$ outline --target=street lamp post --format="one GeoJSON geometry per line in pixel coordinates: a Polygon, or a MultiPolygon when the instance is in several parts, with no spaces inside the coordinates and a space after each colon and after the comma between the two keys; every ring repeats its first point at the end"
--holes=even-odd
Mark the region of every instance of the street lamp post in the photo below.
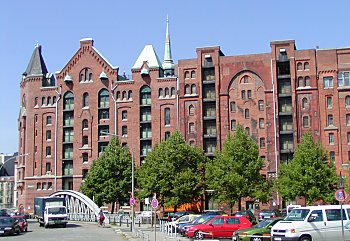
{"type": "MultiPolygon", "coordinates": [[[[133,199],[134,197],[134,156],[133,151],[129,149],[131,153],[132,157],[131,174],[132,183],[132,187],[131,194],[133,199]]],[[[132,222],[131,227],[133,234],[134,232],[135,221],[134,212],[134,205],[131,205],[132,218],[132,222]]],[[[117,137],[120,137],[120,135],[106,132],[101,131],[101,134],[109,135],[117,137]]]]}

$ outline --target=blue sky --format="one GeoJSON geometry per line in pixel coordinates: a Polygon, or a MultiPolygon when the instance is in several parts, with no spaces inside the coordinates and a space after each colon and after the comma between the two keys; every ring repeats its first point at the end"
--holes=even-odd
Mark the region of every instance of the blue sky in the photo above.
{"type": "Polygon", "coordinates": [[[337,0],[329,1],[312,0],[308,1],[294,0],[296,1],[226,0],[209,1],[181,0],[128,1],[104,0],[95,1],[73,0],[47,1],[41,0],[21,1],[17,0],[2,0],[0,11],[0,92],[0,153],[14,153],[18,146],[17,120],[19,109],[19,85],[22,74],[25,70],[37,42],[42,45],[44,59],[50,72],[60,71],[78,49],[82,38],[90,37],[94,39],[94,45],[113,66],[119,66],[121,74],[125,69],[127,75],[145,44],[152,44],[161,60],[163,59],[164,49],[166,16],[169,15],[173,60],[194,58],[196,47],[219,45],[225,55],[237,55],[253,53],[264,53],[270,51],[270,42],[274,40],[295,39],[297,49],[328,48],[350,46],[349,16],[350,2],[337,0]]]}

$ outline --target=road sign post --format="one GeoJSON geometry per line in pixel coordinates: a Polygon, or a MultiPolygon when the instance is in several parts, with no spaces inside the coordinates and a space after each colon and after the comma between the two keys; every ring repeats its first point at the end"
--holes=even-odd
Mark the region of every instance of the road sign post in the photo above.
{"type": "Polygon", "coordinates": [[[155,226],[155,230],[154,228],[155,232],[155,240],[157,240],[156,237],[156,209],[158,206],[158,200],[154,197],[151,202],[151,205],[154,210],[154,214],[155,226]]]}

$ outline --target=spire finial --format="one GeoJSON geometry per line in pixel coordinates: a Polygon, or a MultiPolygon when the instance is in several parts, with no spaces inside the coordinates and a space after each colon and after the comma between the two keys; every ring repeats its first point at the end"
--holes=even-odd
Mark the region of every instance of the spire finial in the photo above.
{"type": "Polygon", "coordinates": [[[40,42],[36,41],[35,48],[39,47],[39,43],[40,42]]]}

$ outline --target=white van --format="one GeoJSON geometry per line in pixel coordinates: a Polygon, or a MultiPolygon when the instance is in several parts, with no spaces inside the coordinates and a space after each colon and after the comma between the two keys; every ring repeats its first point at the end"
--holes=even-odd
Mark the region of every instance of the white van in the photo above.
{"type": "Polygon", "coordinates": [[[349,225],[350,205],[343,205],[343,212],[341,213],[341,205],[325,205],[321,206],[316,206],[300,207],[294,208],[286,218],[272,227],[271,232],[272,241],[325,241],[329,240],[333,241],[342,240],[342,221],[343,219],[344,235],[344,240],[350,240],[350,229],[349,225]]]}

